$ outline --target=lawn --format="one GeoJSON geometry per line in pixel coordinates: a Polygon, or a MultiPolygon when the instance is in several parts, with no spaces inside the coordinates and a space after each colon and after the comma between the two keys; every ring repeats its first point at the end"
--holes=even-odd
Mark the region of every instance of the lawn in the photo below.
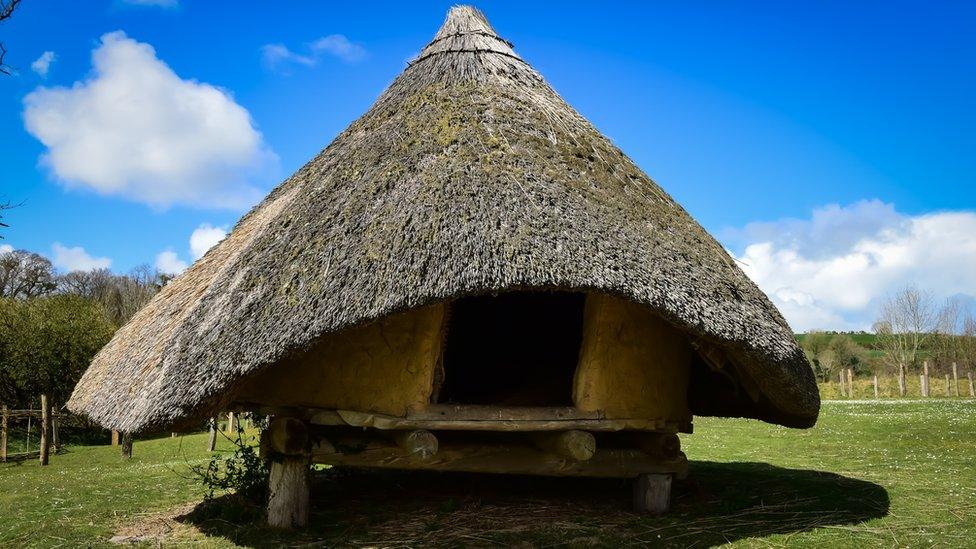
{"type": "Polygon", "coordinates": [[[0,467],[0,546],[68,546],[105,544],[112,535],[145,536],[145,544],[189,544],[218,547],[299,544],[396,546],[517,544],[542,546],[633,545],[714,546],[729,542],[737,546],[976,546],[976,401],[955,399],[923,401],[826,401],[817,427],[803,432],[750,421],[696,418],[695,434],[683,437],[684,448],[692,462],[690,479],[675,485],[672,514],[657,519],[629,512],[629,485],[622,481],[395,473],[321,472],[313,488],[313,528],[297,533],[268,532],[257,524],[253,511],[225,497],[201,506],[203,488],[188,475],[188,465],[207,462],[206,434],[137,442],[131,461],[120,461],[115,447],[79,446],[52,458],[52,466],[42,469],[34,462],[0,467]]]}

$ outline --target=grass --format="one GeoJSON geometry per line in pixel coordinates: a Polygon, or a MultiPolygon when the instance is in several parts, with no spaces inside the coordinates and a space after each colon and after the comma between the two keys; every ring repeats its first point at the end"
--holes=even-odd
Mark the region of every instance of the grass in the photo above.
{"type": "Polygon", "coordinates": [[[487,545],[570,546],[605,545],[710,546],[730,543],[735,546],[976,546],[976,401],[943,399],[927,401],[825,401],[820,421],[813,430],[797,431],[745,420],[697,418],[695,434],[683,437],[684,448],[692,462],[690,478],[675,485],[672,514],[656,518],[630,513],[628,483],[614,480],[556,479],[470,475],[346,472],[328,471],[317,475],[313,491],[312,528],[298,533],[272,532],[259,526],[252,512],[240,512],[241,505],[229,496],[199,506],[203,488],[187,476],[188,465],[207,461],[205,434],[136,442],[132,461],[121,462],[114,447],[84,445],[52,458],[52,465],[42,469],[34,462],[0,466],[0,547],[104,545],[115,532],[147,536],[145,543],[186,544],[211,547],[319,544],[353,546],[487,545]]]}

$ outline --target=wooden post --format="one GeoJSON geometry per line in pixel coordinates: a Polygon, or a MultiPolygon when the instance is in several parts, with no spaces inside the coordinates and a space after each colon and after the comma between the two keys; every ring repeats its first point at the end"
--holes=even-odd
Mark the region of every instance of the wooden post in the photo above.
{"type": "Polygon", "coordinates": [[[974,385],[973,373],[970,370],[967,375],[969,386],[970,397],[976,397],[976,388],[974,385]]]}
{"type": "Polygon", "coordinates": [[[923,397],[931,397],[930,388],[930,376],[928,363],[927,361],[923,361],[924,376],[923,381],[923,397]]]}
{"type": "Polygon", "coordinates": [[[925,377],[924,373],[919,375],[920,381],[920,394],[921,398],[926,396],[925,385],[925,377]]]}
{"type": "Polygon", "coordinates": [[[7,461],[8,422],[8,407],[5,405],[2,406],[2,416],[0,416],[0,461],[5,462],[7,461]]]}
{"type": "Polygon", "coordinates": [[[271,527],[284,528],[304,527],[307,523],[309,508],[309,470],[310,456],[308,452],[308,429],[304,422],[294,418],[276,418],[271,424],[265,437],[272,450],[269,482],[268,523],[271,527]]]}
{"type": "Polygon", "coordinates": [[[899,393],[901,397],[906,396],[907,388],[905,373],[906,368],[902,363],[899,367],[898,379],[899,383],[899,393]]]}
{"type": "Polygon", "coordinates": [[[879,394],[878,381],[878,376],[875,374],[873,377],[873,385],[874,399],[878,399],[879,394]]]}
{"type": "Polygon", "coordinates": [[[950,383],[950,378],[949,374],[945,374],[945,394],[946,398],[951,396],[950,383]]]}
{"type": "Polygon", "coordinates": [[[119,431],[115,430],[111,430],[111,446],[119,446],[120,442],[120,435],[119,431]]]}
{"type": "Polygon", "coordinates": [[[634,482],[633,506],[635,511],[657,515],[665,513],[669,510],[672,475],[666,474],[640,474],[634,482]]]}
{"type": "Polygon", "coordinates": [[[60,448],[59,437],[59,420],[60,414],[58,410],[57,406],[53,406],[54,411],[52,414],[51,426],[52,432],[52,449],[56,454],[60,448]]]}
{"type": "Polygon", "coordinates": [[[39,461],[41,466],[45,466],[49,464],[50,443],[51,433],[51,408],[47,395],[42,394],[40,398],[41,406],[41,423],[40,432],[39,455],[39,461]]]}
{"type": "Polygon", "coordinates": [[[959,388],[958,371],[957,365],[954,361],[952,364],[952,372],[954,391],[954,396],[960,396],[959,388]]]}
{"type": "Polygon", "coordinates": [[[215,449],[217,437],[217,417],[212,417],[209,421],[209,433],[208,448],[208,452],[213,452],[215,449]]]}
{"type": "Polygon", "coordinates": [[[122,433],[121,450],[121,455],[123,459],[127,459],[131,458],[132,454],[133,441],[131,433],[122,433]]]}
{"type": "Polygon", "coordinates": [[[846,390],[845,373],[843,369],[839,373],[839,383],[840,393],[842,397],[846,396],[846,390]]]}
{"type": "Polygon", "coordinates": [[[854,398],[853,378],[853,374],[852,369],[847,369],[848,392],[849,398],[854,398]]]}

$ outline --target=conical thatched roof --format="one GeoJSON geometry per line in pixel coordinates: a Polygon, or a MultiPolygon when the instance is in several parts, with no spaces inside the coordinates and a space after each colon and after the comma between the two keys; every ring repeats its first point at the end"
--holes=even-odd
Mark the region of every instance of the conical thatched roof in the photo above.
{"type": "Polygon", "coordinates": [[[717,351],[754,388],[750,405],[704,407],[699,413],[749,416],[792,426],[812,426],[819,412],[819,398],[811,370],[782,316],[712,237],[605,137],[560,98],[473,7],[455,7],[436,36],[366,113],[241,220],[227,238],[161,291],[98,353],[67,406],[112,429],[135,431],[187,423],[220,410],[242,378],[302,350],[326,334],[396,312],[465,295],[528,288],[596,290],[621,296],[652,308],[714,355],[717,351]]]}

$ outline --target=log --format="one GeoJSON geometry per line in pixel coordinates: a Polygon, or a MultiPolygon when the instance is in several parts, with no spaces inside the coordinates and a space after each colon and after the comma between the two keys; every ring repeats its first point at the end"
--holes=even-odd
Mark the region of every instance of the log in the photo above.
{"type": "Polygon", "coordinates": [[[272,527],[288,529],[304,527],[308,522],[309,502],[309,467],[308,458],[304,456],[288,456],[271,463],[269,481],[268,524],[272,527]]]}
{"type": "Polygon", "coordinates": [[[8,425],[8,417],[9,413],[7,405],[3,405],[0,411],[0,437],[0,461],[7,462],[8,425]]]}
{"type": "Polygon", "coordinates": [[[596,442],[594,436],[590,433],[578,430],[568,430],[570,431],[538,433],[533,436],[533,443],[541,450],[569,460],[578,461],[587,461],[592,458],[596,450],[596,442]]]}
{"type": "Polygon", "coordinates": [[[399,431],[394,433],[393,438],[397,445],[409,455],[417,458],[423,460],[429,459],[437,453],[439,444],[435,435],[429,431],[425,430],[414,430],[410,431],[399,431]]]}
{"type": "Polygon", "coordinates": [[[51,429],[51,409],[50,402],[47,395],[42,394],[40,398],[41,404],[41,421],[40,432],[39,461],[41,466],[45,466],[49,464],[51,429]]]}
{"type": "Polygon", "coordinates": [[[308,428],[304,422],[298,419],[290,417],[279,417],[274,419],[269,427],[267,439],[272,451],[285,455],[299,455],[305,452],[308,445],[309,437],[308,428]]]}
{"type": "Polygon", "coordinates": [[[132,457],[133,439],[131,433],[122,433],[121,442],[121,455],[123,459],[128,459],[132,457]]]}
{"type": "Polygon", "coordinates": [[[424,461],[408,454],[404,450],[381,439],[337,438],[335,446],[341,448],[351,446],[358,448],[355,452],[343,453],[334,449],[320,451],[312,447],[312,462],[338,466],[363,467],[391,469],[517,474],[565,477],[572,476],[602,478],[633,478],[642,473],[656,473],[675,474],[682,478],[687,474],[687,460],[683,454],[669,460],[650,456],[642,450],[621,448],[597,449],[588,461],[569,460],[532,446],[515,444],[469,444],[441,441],[436,455],[424,461]]]}
{"type": "Polygon", "coordinates": [[[669,509],[672,475],[666,474],[641,474],[634,480],[633,505],[636,512],[658,515],[666,513],[669,509]]]}

